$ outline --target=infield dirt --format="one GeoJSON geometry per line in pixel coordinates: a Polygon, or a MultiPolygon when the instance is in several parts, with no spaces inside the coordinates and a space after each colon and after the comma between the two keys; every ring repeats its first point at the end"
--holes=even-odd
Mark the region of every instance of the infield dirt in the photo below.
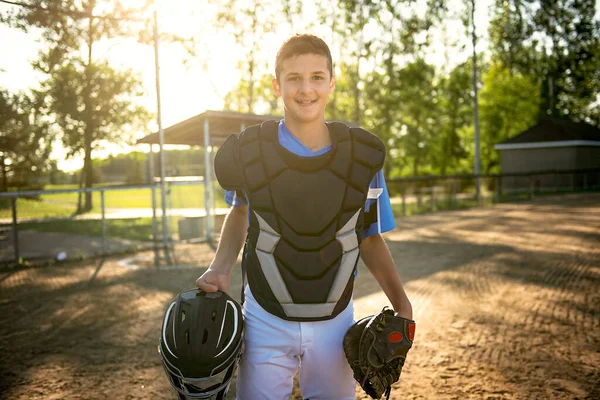
{"type": "MultiPolygon", "coordinates": [[[[536,201],[397,219],[397,228],[385,236],[413,305],[417,329],[416,340],[408,358],[400,382],[394,385],[391,399],[600,399],[600,194],[589,194],[540,199],[536,201]]],[[[176,399],[162,368],[156,347],[165,306],[179,291],[192,287],[212,259],[213,251],[206,245],[179,245],[174,251],[180,268],[154,267],[152,252],[140,253],[130,259],[116,258],[35,268],[0,270],[0,399],[176,399]]],[[[378,312],[388,301],[365,267],[360,263],[355,292],[355,318],[378,312]]],[[[232,295],[239,298],[241,279],[237,266],[232,281],[232,295]]],[[[301,399],[297,386],[291,399],[301,399]]],[[[368,398],[358,388],[357,399],[368,398]]]]}

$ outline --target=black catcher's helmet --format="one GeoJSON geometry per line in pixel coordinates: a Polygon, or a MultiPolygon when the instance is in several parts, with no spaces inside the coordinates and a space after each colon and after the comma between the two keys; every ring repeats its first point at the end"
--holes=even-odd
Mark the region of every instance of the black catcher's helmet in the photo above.
{"type": "Polygon", "coordinates": [[[232,378],[239,362],[242,350],[243,319],[240,305],[224,292],[207,293],[197,288],[181,292],[170,304],[165,314],[158,351],[161,355],[165,371],[173,388],[178,392],[180,398],[221,400],[225,398],[232,378]]]}

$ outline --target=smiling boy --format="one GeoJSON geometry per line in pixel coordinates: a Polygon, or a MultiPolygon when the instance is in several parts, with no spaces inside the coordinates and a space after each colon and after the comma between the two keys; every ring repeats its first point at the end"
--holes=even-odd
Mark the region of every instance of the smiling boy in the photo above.
{"type": "Polygon", "coordinates": [[[296,35],[283,44],[276,57],[276,76],[272,82],[275,93],[284,102],[284,119],[279,122],[269,121],[232,136],[222,145],[215,159],[215,171],[220,184],[226,191],[226,199],[232,207],[223,225],[220,243],[210,267],[195,283],[198,287],[208,292],[219,290],[229,291],[231,271],[245,242],[242,264],[248,275],[244,307],[245,329],[245,348],[237,379],[237,400],[289,399],[293,388],[293,378],[300,366],[300,387],[304,397],[313,400],[342,400],[355,398],[355,381],[342,349],[343,336],[354,322],[352,296],[354,279],[359,255],[390,301],[397,315],[412,319],[412,309],[389,251],[380,234],[396,227],[381,170],[385,155],[384,144],[366,130],[325,122],[324,109],[335,85],[331,54],[325,42],[312,35],[296,35]]]}

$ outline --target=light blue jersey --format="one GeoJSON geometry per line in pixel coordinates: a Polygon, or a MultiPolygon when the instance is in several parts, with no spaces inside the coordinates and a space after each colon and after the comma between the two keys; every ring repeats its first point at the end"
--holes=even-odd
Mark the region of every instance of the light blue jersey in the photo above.
{"type": "MultiPolygon", "coordinates": [[[[396,227],[387,188],[381,169],[371,181],[369,195],[365,205],[365,213],[369,212],[371,205],[377,202],[377,219],[367,229],[363,231],[363,238],[392,230],[396,227]]],[[[327,152],[331,149],[331,144],[315,152],[306,147],[298,138],[293,135],[285,125],[282,119],[279,124],[278,133],[278,139],[280,144],[289,151],[300,156],[307,157],[312,157],[321,155],[327,152]]],[[[225,201],[231,206],[236,207],[246,205],[247,201],[245,197],[237,196],[235,191],[225,191],[225,201]]]]}

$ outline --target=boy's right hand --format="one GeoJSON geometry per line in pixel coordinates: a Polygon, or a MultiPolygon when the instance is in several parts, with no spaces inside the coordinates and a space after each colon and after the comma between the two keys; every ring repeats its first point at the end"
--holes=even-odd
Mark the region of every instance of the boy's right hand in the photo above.
{"type": "Polygon", "coordinates": [[[195,282],[196,286],[202,290],[208,293],[213,292],[220,290],[226,293],[229,293],[230,283],[230,274],[217,271],[209,267],[209,269],[202,274],[195,282]]]}

